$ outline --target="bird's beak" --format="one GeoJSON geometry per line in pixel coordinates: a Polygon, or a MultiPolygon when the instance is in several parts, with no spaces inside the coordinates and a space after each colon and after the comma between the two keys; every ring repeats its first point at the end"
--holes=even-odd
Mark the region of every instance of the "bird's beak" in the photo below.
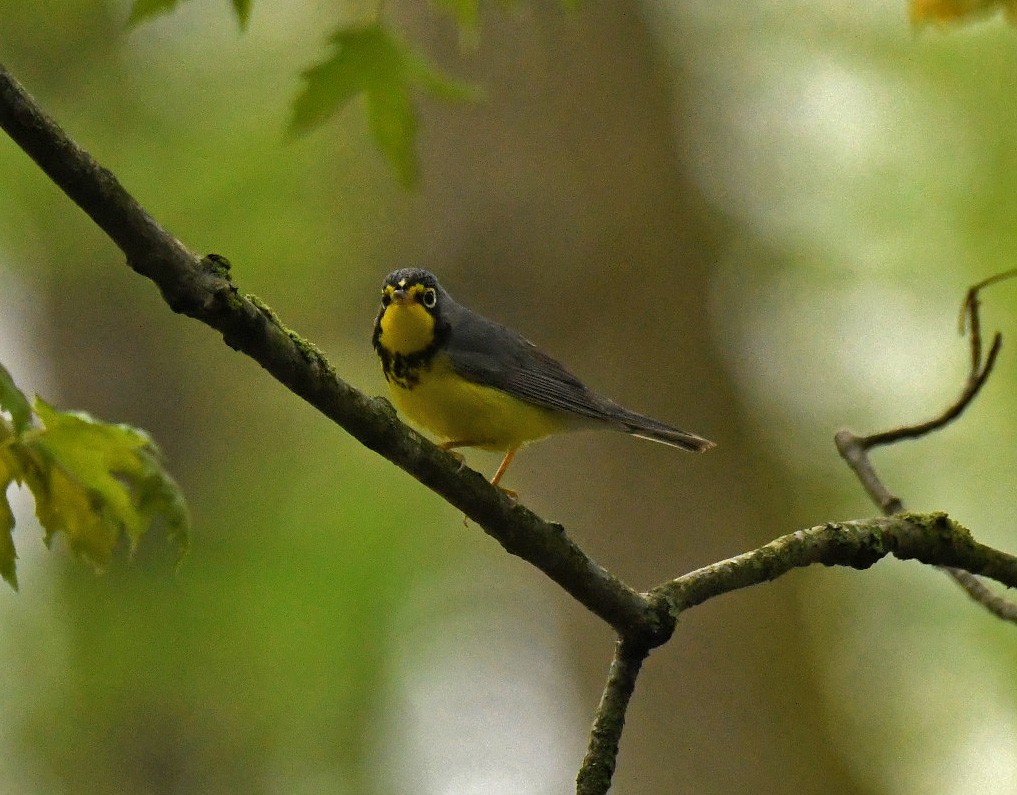
{"type": "Polygon", "coordinates": [[[408,294],[406,290],[401,288],[399,289],[395,289],[392,294],[392,298],[395,303],[401,304],[405,304],[408,299],[408,294]]]}

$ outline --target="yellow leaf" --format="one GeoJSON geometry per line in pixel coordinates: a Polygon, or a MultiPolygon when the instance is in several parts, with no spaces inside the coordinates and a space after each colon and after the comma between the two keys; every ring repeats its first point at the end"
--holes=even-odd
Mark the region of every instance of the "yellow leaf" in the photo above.
{"type": "Polygon", "coordinates": [[[46,482],[37,481],[35,473],[27,478],[35,497],[37,517],[46,531],[46,544],[50,543],[55,532],[64,532],[72,550],[88,559],[95,565],[101,567],[109,563],[118,535],[118,527],[104,520],[102,506],[92,499],[87,490],[71,478],[59,467],[51,467],[46,482]]]}
{"type": "Polygon", "coordinates": [[[970,22],[1002,10],[1012,25],[1017,21],[1017,0],[910,0],[910,18],[913,25],[918,26],[931,23],[941,25],[970,22]]]}

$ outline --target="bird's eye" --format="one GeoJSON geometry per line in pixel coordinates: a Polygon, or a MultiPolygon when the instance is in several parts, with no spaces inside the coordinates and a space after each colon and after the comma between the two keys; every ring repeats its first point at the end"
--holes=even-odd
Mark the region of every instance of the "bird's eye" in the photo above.
{"type": "Polygon", "coordinates": [[[429,309],[436,307],[437,299],[436,290],[433,288],[428,288],[423,291],[421,300],[424,306],[429,309]]]}
{"type": "Polygon", "coordinates": [[[387,307],[392,301],[392,297],[390,293],[386,291],[382,293],[381,302],[383,307],[387,307]]]}

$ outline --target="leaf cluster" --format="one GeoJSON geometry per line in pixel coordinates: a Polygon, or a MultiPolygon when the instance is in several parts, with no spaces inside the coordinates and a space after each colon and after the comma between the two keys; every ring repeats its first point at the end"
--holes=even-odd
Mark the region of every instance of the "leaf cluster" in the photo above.
{"type": "Polygon", "coordinates": [[[31,404],[4,367],[0,366],[0,576],[16,589],[16,553],[13,537],[15,519],[6,493],[11,484],[24,485],[31,491],[47,547],[58,532],[64,534],[71,549],[98,568],[106,567],[122,537],[133,552],[142,536],[157,522],[164,523],[167,536],[183,555],[188,545],[189,516],[181,491],[159,460],[159,451],[147,433],[127,425],[103,423],[83,413],[59,411],[37,396],[31,404]]]}
{"type": "MultiPolygon", "coordinates": [[[[345,24],[335,28],[327,39],[331,54],[302,73],[304,84],[294,100],[289,129],[295,135],[305,134],[340,113],[356,99],[361,99],[367,123],[375,145],[387,161],[404,188],[415,185],[420,175],[416,147],[419,124],[413,100],[415,94],[420,93],[448,101],[475,101],[483,94],[476,86],[443,73],[393,32],[385,23],[379,19],[370,23],[345,24]]],[[[435,7],[451,16],[458,27],[462,40],[475,40],[480,25],[480,0],[434,0],[435,7]]],[[[134,25],[175,9],[182,0],[134,0],[128,22],[134,25]]],[[[253,0],[230,0],[241,28],[245,30],[250,19],[253,0]]],[[[576,0],[563,0],[563,5],[572,6],[576,0]]]]}

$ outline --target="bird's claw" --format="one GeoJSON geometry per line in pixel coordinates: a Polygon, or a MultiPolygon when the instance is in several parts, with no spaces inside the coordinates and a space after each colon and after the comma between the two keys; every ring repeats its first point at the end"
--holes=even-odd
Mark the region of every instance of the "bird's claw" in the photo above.
{"type": "Polygon", "coordinates": [[[518,502],[518,493],[515,491],[499,485],[495,485],[499,490],[513,502],[518,502]]]}

